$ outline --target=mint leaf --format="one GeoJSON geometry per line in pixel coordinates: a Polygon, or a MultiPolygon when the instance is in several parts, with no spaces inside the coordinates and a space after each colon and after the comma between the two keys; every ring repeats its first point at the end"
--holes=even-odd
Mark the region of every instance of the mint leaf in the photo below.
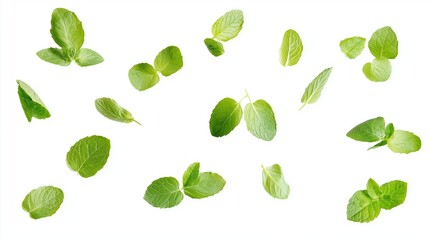
{"type": "Polygon", "coordinates": [[[175,178],[171,177],[164,177],[154,181],[148,186],[146,191],[144,195],[144,200],[150,204],[155,207],[162,208],[170,208],[175,206],[179,204],[183,199],[183,194],[179,188],[179,182],[175,178]]]}
{"type": "Polygon", "coordinates": [[[36,53],[39,58],[45,61],[50,63],[55,64],[62,66],[69,66],[72,60],[64,53],[62,49],[54,48],[48,48],[39,51],[36,53]]]}
{"type": "Polygon", "coordinates": [[[355,36],[355,37],[346,38],[340,42],[340,46],[341,50],[348,58],[353,59],[359,56],[362,52],[365,47],[366,39],[362,37],[355,36]]]}
{"type": "Polygon", "coordinates": [[[67,164],[70,169],[78,172],[81,177],[87,178],[95,175],[98,171],[102,169],[106,163],[109,156],[110,148],[110,140],[104,137],[93,135],[95,136],[86,137],[80,140],[73,145],[70,149],[67,154],[67,164]]]}
{"type": "Polygon", "coordinates": [[[387,140],[383,140],[373,146],[367,149],[370,150],[375,149],[379,147],[381,147],[387,145],[387,140]]]}
{"type": "Polygon", "coordinates": [[[320,98],[321,94],[322,91],[330,75],[332,68],[332,67],[324,70],[307,86],[301,99],[301,103],[303,103],[302,107],[300,108],[301,110],[306,104],[310,104],[314,103],[320,98]]]}
{"type": "Polygon", "coordinates": [[[349,131],[346,135],[351,138],[358,141],[367,142],[373,142],[383,140],[385,136],[385,121],[383,117],[376,117],[378,118],[371,119],[359,124],[349,131]]]}
{"type": "Polygon", "coordinates": [[[371,54],[377,58],[381,58],[394,59],[398,56],[398,42],[397,37],[395,33],[391,27],[387,26],[375,31],[368,42],[368,46],[370,50],[371,54]]]}
{"type": "Polygon", "coordinates": [[[188,167],[183,176],[183,186],[184,188],[193,184],[195,183],[198,178],[199,174],[200,163],[196,162],[194,163],[193,163],[188,167]]]}
{"type": "Polygon", "coordinates": [[[285,32],[283,39],[280,49],[280,63],[284,66],[292,66],[298,63],[299,60],[302,54],[303,48],[302,42],[300,37],[297,32],[291,29],[290,29],[285,32]]]}
{"type": "Polygon", "coordinates": [[[420,150],[421,146],[421,141],[419,137],[411,132],[400,130],[395,130],[392,136],[389,138],[387,143],[389,148],[394,152],[399,153],[406,153],[406,154],[420,150]]]}
{"type": "Polygon", "coordinates": [[[367,63],[364,65],[362,70],[366,77],[370,80],[376,82],[380,82],[387,81],[390,77],[392,69],[391,70],[391,65],[389,60],[385,58],[381,59],[375,58],[372,63],[367,63]]]}
{"type": "Polygon", "coordinates": [[[276,133],[276,122],[275,118],[274,113],[270,105],[264,100],[258,100],[253,103],[251,102],[246,105],[244,112],[244,118],[246,122],[247,128],[254,136],[260,139],[267,141],[271,141],[275,137],[276,133]]]}
{"type": "Polygon", "coordinates": [[[211,30],[214,38],[218,39],[218,40],[226,42],[236,37],[241,30],[244,22],[243,12],[240,10],[231,10],[218,19],[213,25],[211,30]]]}
{"type": "Polygon", "coordinates": [[[27,212],[28,212],[31,218],[36,219],[47,217],[55,214],[60,207],[63,201],[64,197],[63,191],[59,188],[51,186],[44,186],[33,190],[26,195],[22,203],[22,208],[27,212]]]}
{"type": "Polygon", "coordinates": [[[168,76],[176,72],[182,68],[183,64],[182,54],[181,53],[179,48],[175,46],[169,46],[161,51],[156,57],[154,62],[154,66],[156,70],[160,72],[164,76],[168,76]]]}
{"type": "Polygon", "coordinates": [[[209,172],[204,172],[199,174],[197,179],[189,183],[184,189],[184,193],[188,196],[192,198],[199,199],[204,198],[215,195],[221,191],[226,183],[226,181],[219,175],[215,173],[209,172]]]}
{"type": "Polygon", "coordinates": [[[367,183],[366,189],[367,191],[368,196],[369,196],[374,200],[378,200],[381,194],[380,188],[378,184],[371,178],[370,178],[367,183]]]}
{"type": "Polygon", "coordinates": [[[273,165],[269,167],[266,167],[262,166],[263,171],[262,172],[262,183],[266,192],[272,196],[273,198],[284,199],[288,198],[290,190],[289,186],[286,182],[283,175],[280,165],[276,164],[273,165]]]}
{"type": "Polygon", "coordinates": [[[95,65],[100,63],[104,61],[104,58],[96,52],[90,49],[85,48],[81,48],[77,57],[76,62],[78,65],[82,67],[95,65]]]}
{"type": "Polygon", "coordinates": [[[394,132],[395,131],[394,126],[392,123],[390,123],[386,126],[385,131],[385,139],[390,139],[394,132]]]}
{"type": "Polygon", "coordinates": [[[140,123],[135,120],[130,112],[124,108],[123,108],[114,100],[110,98],[99,98],[95,100],[95,104],[97,111],[107,118],[116,121],[124,123],[136,122],[137,124],[141,125],[140,123]]]}
{"type": "Polygon", "coordinates": [[[209,124],[210,126],[210,131],[213,136],[217,137],[221,137],[226,135],[230,133],[240,122],[242,118],[243,113],[240,104],[233,99],[229,98],[224,98],[216,105],[212,112],[209,124]]]}
{"type": "Polygon", "coordinates": [[[380,201],[372,199],[365,190],[358,191],[351,197],[347,206],[347,219],[351,221],[358,222],[369,222],[375,219],[380,213],[381,209],[380,205],[380,201]]]}
{"type": "Polygon", "coordinates": [[[380,197],[381,208],[388,210],[389,210],[401,204],[405,201],[407,190],[407,183],[402,181],[396,180],[383,184],[380,188],[380,190],[382,194],[381,199],[380,197]]]}
{"type": "Polygon", "coordinates": [[[77,53],[82,46],[84,42],[84,31],[82,25],[82,23],[73,12],[63,8],[58,8],[53,11],[51,21],[51,29],[50,31],[54,40],[61,48],[77,53]]]}
{"type": "Polygon", "coordinates": [[[17,80],[18,86],[18,93],[20,100],[21,104],[28,122],[31,122],[32,118],[43,119],[48,118],[51,116],[49,112],[44,104],[40,98],[31,87],[24,82],[19,80],[17,80]]]}
{"type": "Polygon", "coordinates": [[[210,38],[206,38],[204,41],[205,44],[207,48],[212,55],[216,57],[222,55],[224,52],[223,44],[222,43],[210,38]]]}
{"type": "Polygon", "coordinates": [[[156,69],[149,64],[145,63],[135,64],[128,72],[129,79],[134,88],[140,91],[142,91],[148,89],[152,87],[158,83],[160,79],[156,69]]]}

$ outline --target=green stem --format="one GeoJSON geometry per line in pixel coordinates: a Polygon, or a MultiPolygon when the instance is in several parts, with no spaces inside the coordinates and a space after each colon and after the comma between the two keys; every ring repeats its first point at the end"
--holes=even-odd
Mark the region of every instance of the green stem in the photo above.
{"type": "Polygon", "coordinates": [[[141,126],[142,124],[136,120],[134,118],[133,121],[134,122],[141,126]]]}

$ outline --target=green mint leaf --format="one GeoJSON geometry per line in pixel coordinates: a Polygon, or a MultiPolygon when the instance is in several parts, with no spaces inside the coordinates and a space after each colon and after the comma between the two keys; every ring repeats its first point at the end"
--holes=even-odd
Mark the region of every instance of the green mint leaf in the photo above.
{"type": "Polygon", "coordinates": [[[198,178],[199,174],[200,163],[198,162],[194,162],[196,163],[192,163],[187,169],[183,175],[183,188],[184,188],[191,185],[195,183],[198,178]]]}
{"type": "Polygon", "coordinates": [[[380,213],[381,209],[380,205],[380,201],[372,199],[365,190],[358,191],[351,197],[347,206],[347,219],[351,221],[358,222],[369,222],[375,219],[380,213]]]}
{"type": "Polygon", "coordinates": [[[303,50],[303,45],[300,37],[297,32],[291,29],[290,29],[285,32],[283,39],[280,49],[280,63],[284,66],[292,66],[298,63],[302,54],[303,50]]]}
{"type": "Polygon", "coordinates": [[[244,22],[243,12],[240,10],[231,10],[218,19],[212,26],[211,30],[214,38],[218,40],[226,42],[227,41],[232,39],[236,37],[241,30],[244,22]]]}
{"type": "Polygon", "coordinates": [[[95,65],[100,63],[104,61],[104,58],[96,52],[90,49],[85,48],[81,48],[77,57],[76,62],[79,66],[83,67],[95,65]]]}
{"type": "Polygon", "coordinates": [[[301,103],[303,103],[302,107],[300,108],[301,110],[306,104],[310,104],[314,103],[320,98],[321,94],[322,91],[330,75],[332,68],[332,67],[324,70],[307,86],[301,99],[301,103]]]}
{"type": "Polygon", "coordinates": [[[59,188],[51,186],[44,186],[33,190],[26,195],[22,203],[22,208],[27,212],[28,212],[31,218],[36,219],[52,216],[60,207],[63,201],[64,197],[63,191],[59,188]]]}
{"type": "Polygon", "coordinates": [[[104,137],[93,135],[95,136],[86,137],[80,140],[73,145],[70,149],[67,154],[67,164],[70,169],[78,172],[81,177],[87,178],[95,175],[98,171],[102,169],[106,163],[109,156],[110,150],[110,140],[104,137]]]}
{"type": "Polygon", "coordinates": [[[411,132],[400,130],[395,130],[393,134],[388,140],[388,146],[393,152],[398,153],[404,153],[406,154],[420,150],[421,146],[421,141],[419,137],[411,132]]]}
{"type": "MultiPolygon", "coordinates": [[[[84,42],[84,31],[82,25],[82,23],[73,12],[63,8],[58,8],[53,11],[51,21],[51,29],[50,31],[55,42],[62,48],[70,51],[76,54],[82,46],[84,42]]],[[[69,56],[74,58],[74,54],[69,54],[69,56]]]]}
{"type": "Polygon", "coordinates": [[[256,137],[263,140],[267,141],[271,141],[275,137],[276,133],[276,122],[274,113],[270,105],[264,100],[258,100],[253,103],[251,102],[246,105],[244,112],[244,119],[245,119],[248,131],[252,133],[256,137]]]}
{"type": "Polygon", "coordinates": [[[198,175],[198,178],[190,183],[188,181],[188,186],[184,187],[184,193],[188,196],[192,198],[199,199],[208,197],[214,195],[218,193],[225,187],[226,181],[219,175],[215,173],[209,172],[203,172],[198,175]]]}
{"type": "Polygon", "coordinates": [[[146,191],[144,195],[144,200],[154,207],[161,208],[170,208],[175,206],[179,204],[183,199],[183,194],[179,188],[179,182],[175,178],[171,177],[164,177],[154,181],[148,186],[146,191]]]}
{"type": "Polygon", "coordinates": [[[140,91],[143,91],[152,87],[158,83],[160,79],[156,69],[152,66],[150,64],[144,63],[134,65],[128,72],[129,79],[134,88],[140,91]]]}
{"type": "Polygon", "coordinates": [[[383,140],[373,146],[367,149],[370,150],[375,149],[379,147],[381,147],[387,145],[387,140],[383,140]]]}
{"type": "Polygon", "coordinates": [[[179,48],[175,46],[169,46],[161,51],[156,57],[154,62],[154,66],[156,70],[160,72],[164,76],[169,76],[174,73],[181,69],[183,66],[183,62],[182,55],[179,48]]]}
{"type": "Polygon", "coordinates": [[[49,112],[44,104],[40,98],[31,87],[24,82],[19,80],[17,80],[18,86],[18,93],[20,100],[21,104],[28,122],[31,122],[32,118],[43,119],[48,118],[51,116],[49,112]]]}
{"type": "Polygon", "coordinates": [[[372,63],[369,62],[364,65],[362,70],[366,77],[370,80],[376,82],[380,82],[387,81],[390,77],[392,69],[391,70],[391,65],[389,60],[384,58],[382,59],[376,59],[378,58],[374,59],[372,63]]]}
{"type": "Polygon", "coordinates": [[[378,118],[371,119],[361,123],[352,129],[346,134],[347,136],[348,137],[358,141],[367,142],[374,142],[379,141],[384,139],[385,135],[385,121],[383,117],[376,117],[378,118]]]}
{"type": "Polygon", "coordinates": [[[69,66],[72,60],[64,53],[62,49],[56,48],[48,48],[39,51],[36,53],[39,58],[45,61],[50,63],[55,64],[62,66],[69,66]]]}
{"type": "Polygon", "coordinates": [[[346,38],[340,42],[340,46],[341,50],[348,58],[353,59],[354,59],[360,55],[365,47],[366,39],[362,37],[355,36],[355,37],[346,38]]]}
{"type": "Polygon", "coordinates": [[[95,100],[95,104],[97,111],[107,118],[116,121],[124,123],[136,122],[137,124],[141,125],[140,123],[135,120],[130,112],[124,108],[123,108],[114,100],[113,99],[104,97],[105,98],[99,98],[95,100]]]}
{"type": "Polygon", "coordinates": [[[367,183],[366,189],[367,191],[368,196],[369,196],[374,200],[378,200],[381,195],[382,194],[380,190],[380,186],[371,178],[370,178],[367,183]]]}
{"type": "Polygon", "coordinates": [[[397,37],[395,33],[392,28],[386,26],[375,31],[368,42],[368,46],[372,55],[377,58],[381,58],[394,59],[398,56],[398,42],[397,37]]]}
{"type": "Polygon", "coordinates": [[[289,186],[286,182],[283,175],[280,165],[276,164],[273,165],[269,167],[266,167],[262,166],[263,171],[262,172],[262,183],[267,193],[269,194],[274,198],[280,199],[284,199],[288,198],[290,192],[290,188],[289,186]]]}
{"type": "Polygon", "coordinates": [[[394,125],[391,123],[390,123],[386,126],[385,133],[385,139],[390,139],[393,134],[395,130],[394,125]]]}
{"type": "Polygon", "coordinates": [[[222,43],[210,38],[206,38],[204,41],[205,44],[210,53],[214,56],[217,57],[223,54],[224,52],[223,44],[222,43]]]}
{"type": "Polygon", "coordinates": [[[240,122],[242,118],[243,113],[240,104],[233,99],[229,98],[224,98],[216,105],[212,112],[209,124],[210,128],[211,135],[217,137],[221,137],[226,135],[230,133],[240,122]]]}
{"type": "Polygon", "coordinates": [[[381,199],[380,197],[381,208],[388,210],[389,210],[401,204],[405,201],[407,190],[407,183],[402,181],[396,180],[383,184],[380,188],[380,190],[382,194],[381,199]]]}

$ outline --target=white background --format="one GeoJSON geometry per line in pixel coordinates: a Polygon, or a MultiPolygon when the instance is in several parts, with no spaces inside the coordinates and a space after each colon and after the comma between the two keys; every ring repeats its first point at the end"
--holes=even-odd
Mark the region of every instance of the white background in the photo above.
{"type": "Polygon", "coordinates": [[[427,73],[429,5],[426,1],[313,1],[242,1],[228,0],[206,1],[82,1],[2,0],[1,5],[1,63],[0,108],[1,112],[0,187],[0,239],[165,239],[169,238],[190,239],[259,239],[428,239],[429,191],[428,156],[427,73]],[[224,96],[240,100],[245,94],[246,88],[253,100],[264,99],[270,103],[275,113],[278,129],[273,141],[265,142],[254,137],[246,130],[244,121],[226,137],[216,139],[210,135],[208,123],[212,109],[224,96]],[[56,7],[63,7],[75,12],[82,22],[85,32],[85,47],[95,50],[106,59],[102,64],[85,68],[76,66],[62,67],[42,61],[34,54],[40,49],[56,46],[49,33],[51,13],[56,7]],[[201,170],[217,172],[228,181],[223,191],[208,199],[196,200],[185,197],[181,204],[171,209],[155,209],[142,199],[147,186],[155,179],[166,176],[173,176],[180,180],[187,166],[196,161],[201,162],[201,170]],[[372,61],[368,48],[355,60],[348,60],[339,49],[339,40],[356,35],[369,38],[374,31],[388,25],[394,29],[399,39],[399,55],[392,63],[392,77],[385,83],[374,83],[366,79],[361,70],[364,63],[372,61]],[[390,211],[383,210],[377,219],[365,225],[346,220],[346,204],[354,192],[364,188],[369,177],[381,184],[396,179],[408,182],[408,194],[404,204],[390,211]],[[365,150],[372,145],[354,141],[344,135],[358,123],[381,115],[397,128],[414,132],[422,138],[423,146],[419,152],[406,155],[392,153],[387,147],[369,151],[365,150]],[[110,138],[112,147],[107,165],[93,177],[85,179],[67,168],[65,161],[67,151],[78,139],[95,134],[110,138]],[[152,63],[157,53],[169,45],[179,46],[183,55],[184,67],[174,75],[163,77],[157,86],[142,92],[135,90],[129,82],[127,72],[134,64],[145,62],[152,63]],[[204,38],[211,37],[211,26],[217,18],[232,9],[243,9],[245,22],[238,37],[224,44],[226,54],[217,58],[210,55],[203,43],[204,38]],[[22,198],[33,189],[45,185],[59,186],[65,193],[64,201],[56,215],[33,221],[21,207],[22,198]],[[52,115],[50,119],[27,122],[18,98],[16,78],[27,82],[42,98],[52,115]],[[288,200],[275,200],[265,192],[261,183],[261,164],[268,166],[279,162],[292,189],[288,200]],[[298,66],[284,68],[278,61],[278,52],[283,35],[287,29],[295,29],[303,39],[304,51],[298,66]],[[95,109],[94,100],[100,97],[111,97],[131,112],[142,125],[117,123],[104,118],[95,109]],[[333,71],[318,102],[299,111],[301,97],[307,84],[326,67],[333,67],[333,71]]]}

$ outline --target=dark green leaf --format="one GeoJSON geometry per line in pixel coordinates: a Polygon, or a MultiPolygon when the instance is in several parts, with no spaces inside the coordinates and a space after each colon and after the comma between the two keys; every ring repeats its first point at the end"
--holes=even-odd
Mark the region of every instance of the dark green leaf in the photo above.
{"type": "Polygon", "coordinates": [[[220,137],[224,136],[228,134],[240,123],[243,113],[240,104],[233,99],[229,98],[224,98],[216,105],[212,112],[209,124],[210,126],[210,131],[212,135],[216,137],[220,137]]]}
{"type": "Polygon", "coordinates": [[[216,56],[221,56],[224,52],[224,48],[222,43],[210,38],[206,38],[204,41],[205,44],[207,48],[212,55],[218,57],[216,56]]]}
{"type": "Polygon", "coordinates": [[[367,142],[373,142],[383,140],[385,136],[385,121],[383,117],[376,117],[378,118],[371,119],[359,124],[349,131],[346,135],[351,138],[358,141],[367,142]]]}

